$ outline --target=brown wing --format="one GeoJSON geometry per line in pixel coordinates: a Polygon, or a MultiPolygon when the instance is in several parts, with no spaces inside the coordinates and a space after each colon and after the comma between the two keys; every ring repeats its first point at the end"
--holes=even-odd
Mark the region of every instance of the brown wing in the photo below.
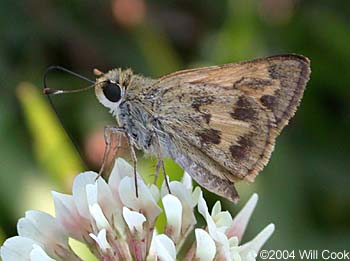
{"type": "Polygon", "coordinates": [[[153,87],[162,90],[162,99],[160,103],[156,103],[153,109],[159,117],[167,132],[171,133],[175,141],[182,141],[192,145],[191,149],[199,151],[197,158],[194,152],[193,159],[199,164],[217,164],[226,171],[218,171],[212,175],[228,178],[232,182],[238,179],[252,180],[267,162],[273,149],[275,139],[278,134],[294,114],[303,94],[310,72],[308,58],[296,55],[281,55],[245,62],[181,71],[162,77],[153,87]],[[206,159],[202,160],[201,153],[206,155],[213,163],[208,163],[206,159]]]}
{"type": "Polygon", "coordinates": [[[276,123],[279,128],[283,128],[294,114],[301,100],[305,87],[310,75],[310,63],[309,59],[300,55],[289,54],[285,55],[280,55],[257,59],[250,61],[240,62],[218,66],[213,66],[179,71],[166,75],[159,79],[158,84],[162,81],[162,86],[166,85],[170,88],[178,88],[180,83],[189,83],[193,84],[200,83],[207,85],[213,84],[218,85],[229,91],[230,87],[233,89],[241,90],[257,99],[264,107],[264,108],[273,112],[276,119],[276,123]],[[175,87],[170,85],[175,83],[175,87]]]}

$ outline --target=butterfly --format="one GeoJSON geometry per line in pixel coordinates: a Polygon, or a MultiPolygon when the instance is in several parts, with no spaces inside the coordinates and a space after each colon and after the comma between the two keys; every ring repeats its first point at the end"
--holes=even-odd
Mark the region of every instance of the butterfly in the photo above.
{"type": "Polygon", "coordinates": [[[129,69],[114,69],[104,73],[96,70],[97,79],[94,83],[95,94],[100,103],[108,108],[117,121],[117,126],[107,128],[107,133],[122,133],[127,139],[130,146],[132,158],[136,167],[136,160],[135,148],[155,156],[158,162],[155,173],[164,167],[163,158],[170,157],[197,181],[201,186],[214,193],[235,202],[240,199],[233,183],[243,180],[251,183],[267,163],[273,150],[276,138],[294,114],[300,102],[310,75],[310,61],[304,56],[291,54],[287,54],[234,63],[179,71],[154,79],[135,74],[129,69]]]}

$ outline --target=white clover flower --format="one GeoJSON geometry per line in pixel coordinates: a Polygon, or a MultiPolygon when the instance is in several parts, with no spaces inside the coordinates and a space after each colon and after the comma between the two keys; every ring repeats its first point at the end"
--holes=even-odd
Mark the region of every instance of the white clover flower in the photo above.
{"type": "Polygon", "coordinates": [[[108,183],[94,172],[85,172],[78,175],[74,180],[72,196],[56,192],[52,192],[55,207],[56,217],[39,211],[27,211],[24,218],[20,219],[17,224],[18,236],[7,239],[1,248],[1,257],[3,261],[22,260],[44,261],[61,260],[82,260],[71,248],[68,242],[68,238],[73,238],[87,245],[93,254],[100,260],[155,260],[168,261],[177,260],[177,256],[190,233],[194,230],[195,240],[185,256],[185,260],[254,260],[262,246],[274,231],[274,225],[270,224],[251,241],[240,246],[240,241],[257,202],[258,197],[255,193],[238,215],[233,220],[229,212],[221,210],[221,205],[219,201],[214,205],[210,215],[201,190],[198,186],[193,190],[191,177],[185,172],[182,182],[174,181],[169,183],[171,195],[163,183],[161,191],[154,185],[146,185],[141,177],[137,177],[138,197],[136,197],[133,173],[133,169],[125,160],[118,158],[109,178],[108,183]],[[163,233],[159,234],[154,227],[159,214],[164,210],[166,218],[166,223],[163,233]],[[207,224],[205,228],[195,228],[196,222],[194,210],[197,205],[199,213],[205,218],[207,224]],[[163,210],[159,205],[161,201],[163,210]]]}

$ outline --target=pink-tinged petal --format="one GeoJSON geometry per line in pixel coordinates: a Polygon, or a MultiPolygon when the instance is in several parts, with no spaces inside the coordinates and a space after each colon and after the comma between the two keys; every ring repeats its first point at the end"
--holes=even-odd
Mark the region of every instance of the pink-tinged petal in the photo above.
{"type": "Polygon", "coordinates": [[[119,181],[115,184],[118,186],[122,178],[127,177],[125,176],[133,177],[134,173],[134,168],[125,160],[121,158],[117,158],[114,165],[109,178],[109,183],[112,182],[112,184],[115,180],[119,181]]]}
{"type": "Polygon", "coordinates": [[[84,241],[84,237],[86,237],[91,231],[90,221],[80,216],[76,207],[75,202],[72,196],[70,195],[63,194],[53,191],[52,194],[54,202],[56,216],[56,220],[62,225],[66,233],[71,237],[76,239],[80,241],[84,241]]]}
{"type": "Polygon", "coordinates": [[[176,259],[176,250],[174,242],[167,236],[163,234],[154,237],[152,241],[152,244],[156,253],[159,260],[164,261],[175,261],[176,259]]]}
{"type": "Polygon", "coordinates": [[[240,247],[240,251],[239,249],[240,254],[243,258],[246,257],[253,252],[254,253],[257,255],[262,247],[270,237],[273,233],[275,229],[275,225],[274,224],[270,224],[262,230],[254,239],[241,246],[240,247]]]}
{"type": "Polygon", "coordinates": [[[129,208],[135,211],[138,211],[144,214],[150,224],[154,224],[156,217],[160,214],[162,210],[157,204],[148,188],[142,180],[140,179],[137,180],[138,188],[138,197],[136,197],[134,178],[130,177],[124,177],[121,181],[119,186],[119,190],[120,198],[124,205],[129,208]]]}
{"type": "Polygon", "coordinates": [[[33,249],[30,253],[30,260],[35,261],[55,261],[55,259],[53,259],[47,255],[47,253],[39,246],[34,244],[33,249]]]}
{"type": "Polygon", "coordinates": [[[238,241],[240,241],[244,233],[251,216],[256,206],[258,200],[258,196],[255,192],[251,197],[240,212],[237,214],[233,220],[232,225],[226,232],[226,234],[229,238],[235,236],[240,240],[238,241]]]}
{"type": "Polygon", "coordinates": [[[216,246],[214,241],[206,231],[202,229],[195,229],[196,245],[196,252],[195,256],[201,261],[209,261],[213,260],[216,254],[216,246]]]}
{"type": "Polygon", "coordinates": [[[138,212],[134,211],[132,211],[126,207],[123,207],[123,217],[128,226],[131,233],[135,233],[135,230],[140,233],[142,232],[143,228],[143,224],[146,220],[145,216],[142,214],[138,212]]]}
{"type": "Polygon", "coordinates": [[[25,217],[19,220],[17,225],[18,235],[29,238],[36,241],[38,246],[39,244],[51,257],[66,260],[76,260],[75,255],[71,250],[68,245],[68,235],[65,234],[65,231],[61,225],[57,222],[55,218],[46,213],[38,211],[27,211],[25,217]]]}
{"type": "Polygon", "coordinates": [[[122,206],[118,200],[117,202],[114,198],[110,187],[103,178],[98,178],[94,184],[88,184],[86,190],[87,188],[87,194],[88,204],[91,205],[95,203],[99,204],[108,220],[111,220],[112,216],[112,214],[118,209],[122,210],[121,209],[122,206]]]}
{"type": "Polygon", "coordinates": [[[111,189],[113,196],[116,201],[120,203],[120,207],[122,205],[119,196],[119,185],[122,179],[127,176],[132,177],[133,177],[134,173],[134,169],[133,168],[128,162],[121,158],[117,158],[115,161],[114,165],[108,180],[108,184],[111,189]]]}
{"type": "Polygon", "coordinates": [[[183,212],[182,205],[179,199],[173,195],[171,194],[167,194],[169,195],[164,196],[162,200],[166,217],[167,218],[166,233],[169,236],[173,239],[175,243],[177,243],[180,237],[181,228],[182,222],[182,216],[183,212]]]}
{"type": "Polygon", "coordinates": [[[6,240],[1,248],[0,253],[1,257],[3,261],[12,261],[25,260],[29,260],[29,255],[33,248],[33,245],[37,243],[33,240],[29,238],[19,236],[15,236],[10,238],[6,240]]]}
{"type": "Polygon", "coordinates": [[[97,236],[91,233],[89,234],[92,239],[94,239],[99,246],[101,250],[105,253],[112,249],[112,248],[107,239],[107,231],[104,229],[102,229],[98,234],[97,236]]]}
{"type": "Polygon", "coordinates": [[[86,189],[86,185],[90,184],[94,184],[97,177],[97,173],[90,171],[79,174],[74,180],[73,187],[73,197],[79,213],[82,216],[88,219],[90,218],[90,214],[87,199],[86,189]]]}
{"type": "Polygon", "coordinates": [[[116,210],[120,210],[121,213],[121,204],[114,199],[111,189],[104,179],[100,178],[97,180],[98,200],[99,204],[107,218],[107,219],[111,220],[112,215],[116,210]]]}
{"type": "Polygon", "coordinates": [[[114,198],[111,190],[107,183],[100,177],[94,184],[90,184],[86,185],[87,200],[89,205],[89,211],[91,206],[97,204],[101,208],[103,215],[108,221],[110,225],[117,229],[120,234],[124,235],[125,228],[125,224],[122,219],[122,211],[121,209],[122,205],[117,202],[114,198]]]}
{"type": "Polygon", "coordinates": [[[19,236],[30,238],[38,242],[41,246],[45,246],[46,250],[53,251],[56,245],[59,245],[64,248],[68,248],[68,236],[64,232],[61,225],[50,215],[44,212],[37,211],[31,210],[33,211],[27,211],[24,218],[22,218],[18,221],[17,228],[19,236]],[[44,227],[46,229],[41,229],[44,227]]]}

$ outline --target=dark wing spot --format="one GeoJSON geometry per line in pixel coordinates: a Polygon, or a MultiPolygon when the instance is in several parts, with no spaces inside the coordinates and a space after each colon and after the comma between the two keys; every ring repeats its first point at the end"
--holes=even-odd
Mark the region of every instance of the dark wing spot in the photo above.
{"type": "Polygon", "coordinates": [[[212,144],[219,144],[221,140],[221,133],[219,130],[211,129],[206,129],[199,132],[197,132],[198,137],[199,136],[201,144],[203,145],[212,144]]]}
{"type": "Polygon", "coordinates": [[[251,121],[256,120],[256,117],[257,113],[253,107],[252,106],[250,102],[246,97],[242,96],[240,96],[233,109],[233,113],[232,111],[230,114],[233,119],[244,121],[251,121]]]}
{"type": "Polygon", "coordinates": [[[255,89],[272,85],[272,81],[268,79],[264,79],[252,77],[242,77],[242,78],[234,83],[233,87],[237,88],[244,87],[249,87],[255,89]]]}
{"type": "Polygon", "coordinates": [[[282,87],[288,87],[290,83],[290,79],[293,78],[293,71],[291,70],[295,69],[295,65],[286,63],[280,63],[278,64],[273,64],[269,66],[268,70],[269,74],[272,79],[279,80],[282,87]]]}
{"type": "Polygon", "coordinates": [[[203,113],[202,115],[207,124],[211,123],[210,122],[211,116],[211,114],[207,113],[203,113]]]}
{"type": "Polygon", "coordinates": [[[279,79],[280,77],[280,71],[277,65],[278,64],[273,64],[269,66],[268,70],[269,74],[272,79],[279,79]]]}
{"type": "Polygon", "coordinates": [[[177,97],[180,103],[181,101],[182,103],[182,99],[186,96],[185,95],[184,93],[180,93],[177,97]]]}
{"type": "Polygon", "coordinates": [[[242,160],[246,158],[249,152],[249,149],[254,145],[249,136],[242,136],[237,140],[238,145],[234,144],[231,145],[229,149],[233,158],[236,160],[242,160]]]}
{"type": "Polygon", "coordinates": [[[191,105],[195,110],[199,112],[201,106],[210,104],[214,101],[214,97],[212,96],[203,96],[199,97],[195,97],[192,99],[192,103],[191,105]]]}
{"type": "Polygon", "coordinates": [[[241,95],[238,99],[237,103],[236,101],[236,106],[239,107],[250,107],[251,103],[250,102],[247,98],[248,97],[242,96],[241,95]]]}
{"type": "Polygon", "coordinates": [[[275,96],[269,95],[263,95],[260,99],[261,103],[267,108],[271,110],[277,106],[277,98],[275,96]]]}
{"type": "Polygon", "coordinates": [[[251,121],[256,119],[256,111],[252,108],[236,108],[235,107],[234,112],[230,113],[231,117],[237,120],[246,121],[251,121]]]}
{"type": "Polygon", "coordinates": [[[240,146],[236,145],[231,145],[229,149],[233,158],[237,160],[241,160],[245,158],[245,153],[244,149],[240,146]]]}

